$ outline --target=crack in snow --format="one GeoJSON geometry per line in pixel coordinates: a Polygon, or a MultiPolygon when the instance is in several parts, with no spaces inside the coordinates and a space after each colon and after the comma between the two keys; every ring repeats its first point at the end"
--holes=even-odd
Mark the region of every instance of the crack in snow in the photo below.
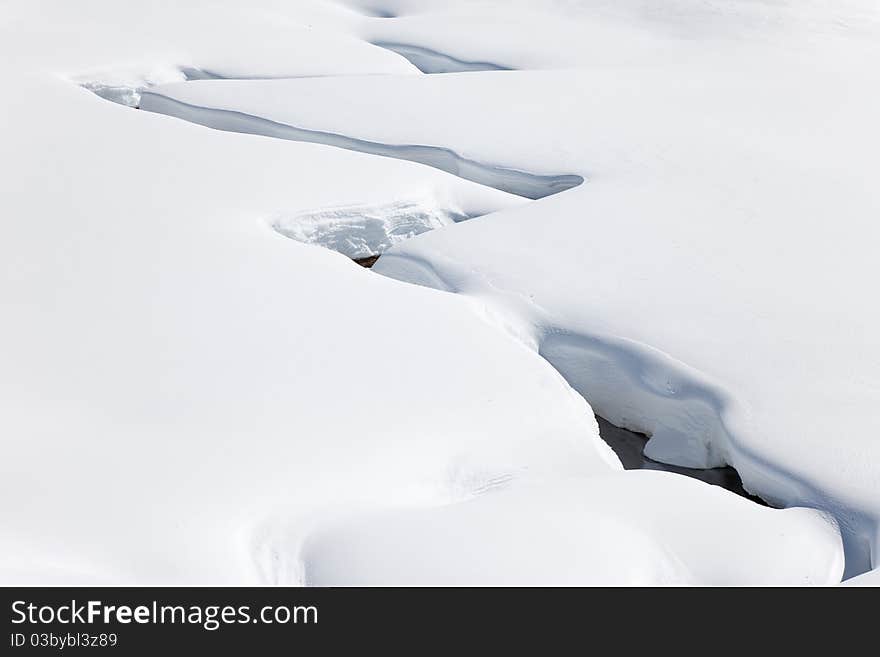
{"type": "Polygon", "coordinates": [[[434,74],[481,71],[506,71],[515,70],[509,67],[489,62],[463,60],[435,50],[411,44],[380,41],[374,41],[373,45],[392,51],[403,57],[425,74],[434,74]]]}
{"type": "MultiPolygon", "coordinates": [[[[825,499],[816,488],[737,445],[725,421],[734,402],[720,386],[705,381],[703,375],[649,346],[550,328],[537,338],[537,351],[608,423],[650,436],[642,454],[651,460],[649,469],[663,469],[702,479],[695,471],[728,466],[734,469],[740,457],[750,464],[744,480],[717,482],[745,497],[754,491],[773,504],[791,500],[834,515],[847,538],[847,571],[856,572],[871,568],[870,544],[856,532],[858,514],[834,501],[825,499]]],[[[239,111],[188,104],[150,89],[158,83],[147,80],[130,85],[95,80],[79,83],[103,98],[149,111],[169,115],[214,129],[324,145],[427,165],[473,182],[531,199],[542,198],[583,184],[584,178],[575,174],[541,175],[467,159],[450,148],[429,145],[380,143],[332,132],[301,128],[239,111]]],[[[406,202],[372,206],[340,206],[273,217],[271,226],[282,235],[338,251],[366,266],[372,266],[379,254],[403,240],[429,230],[446,226],[471,217],[420,202],[406,202]]],[[[493,63],[464,61],[424,47],[376,41],[375,45],[398,53],[426,73],[509,70],[493,63]]],[[[455,291],[428,262],[394,253],[380,260],[376,272],[401,280],[448,291],[455,291]]],[[[178,81],[220,77],[200,69],[178,68],[178,81]]],[[[505,476],[487,482],[484,492],[509,481],[505,476]]]]}
{"type": "Polygon", "coordinates": [[[481,162],[463,157],[452,149],[439,146],[412,144],[390,144],[366,140],[331,132],[306,129],[274,121],[243,112],[189,104],[146,89],[142,95],[140,109],[179,118],[215,129],[325,145],[375,155],[424,164],[470,181],[534,200],[570,189],[583,183],[585,179],[579,175],[543,175],[481,162]]]}
{"type": "MultiPolygon", "coordinates": [[[[714,386],[706,386],[663,366],[646,368],[648,362],[628,349],[596,352],[584,346],[606,344],[597,338],[550,330],[539,342],[539,354],[606,419],[618,427],[650,435],[644,453],[652,462],[668,464],[670,471],[732,467],[729,451],[730,437],[721,419],[724,395],[714,386]],[[638,400],[623,401],[639,390],[646,392],[638,400]],[[662,413],[657,409],[658,400],[664,400],[662,413]]],[[[544,176],[467,160],[446,147],[382,144],[328,132],[303,129],[242,112],[193,105],[147,90],[142,96],[142,109],[172,116],[217,129],[327,145],[422,163],[488,186],[535,199],[581,184],[584,178],[576,175],[544,176]]],[[[291,217],[277,215],[270,223],[282,235],[335,250],[369,267],[382,252],[407,238],[469,218],[422,204],[405,202],[374,206],[345,206],[301,212],[291,217]]],[[[406,275],[394,277],[435,287],[440,276],[413,276],[413,267],[406,275]]],[[[380,266],[377,271],[384,274],[389,268],[380,266]]],[[[394,256],[395,265],[400,265],[400,256],[394,256]]]]}
{"type": "MultiPolygon", "coordinates": [[[[532,305],[519,319],[526,327],[514,332],[500,323],[498,328],[515,337],[529,334],[528,326],[541,327],[527,339],[519,338],[525,346],[537,351],[590,405],[597,415],[617,428],[644,434],[649,439],[643,454],[654,462],[648,469],[664,470],[703,480],[702,473],[729,466],[740,478],[743,491],[725,487],[749,499],[759,496],[767,505],[782,509],[795,506],[813,509],[833,518],[844,539],[846,578],[873,568],[869,517],[845,503],[828,497],[813,483],[764,458],[738,441],[736,424],[748,415],[734,397],[699,371],[646,344],[606,336],[577,333],[558,327],[543,311],[532,305]]],[[[391,251],[377,263],[376,272],[399,280],[453,293],[462,292],[423,258],[391,251]]],[[[495,287],[499,294],[510,294],[495,287]]],[[[486,316],[494,311],[486,307],[486,316]]]]}

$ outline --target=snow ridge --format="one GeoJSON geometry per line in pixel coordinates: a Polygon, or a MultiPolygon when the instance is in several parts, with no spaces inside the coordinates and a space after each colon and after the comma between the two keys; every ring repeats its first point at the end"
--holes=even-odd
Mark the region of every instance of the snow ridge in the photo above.
{"type": "MultiPolygon", "coordinates": [[[[538,352],[590,405],[595,412],[615,425],[651,436],[644,453],[654,461],[692,468],[733,467],[741,477],[745,490],[779,508],[805,507],[820,511],[840,530],[844,542],[846,574],[851,577],[873,568],[872,545],[876,531],[869,515],[829,497],[813,484],[746,448],[736,439],[739,432],[736,424],[748,416],[739,403],[724,388],[701,372],[648,345],[597,334],[575,333],[557,324],[534,306],[514,314],[505,313],[501,328],[538,352]],[[508,325],[512,320],[522,325],[512,330],[508,325]]],[[[414,255],[397,253],[393,250],[377,262],[373,271],[395,279],[453,293],[461,293],[460,287],[442,275],[428,262],[414,255]]],[[[496,311],[486,308],[489,315],[496,311]]]]}
{"type": "MultiPolygon", "coordinates": [[[[618,426],[650,435],[644,454],[657,461],[690,468],[734,467],[741,476],[745,489],[777,506],[807,506],[833,515],[845,537],[847,574],[859,573],[871,567],[870,542],[863,515],[828,498],[807,482],[745,450],[739,445],[725,420],[744,416],[728,393],[685,364],[649,346],[569,331],[546,320],[533,324],[547,327],[536,340],[537,350],[599,414],[618,426]]],[[[325,144],[371,154],[420,162],[472,181],[536,200],[583,183],[583,177],[574,175],[542,176],[467,160],[448,148],[416,145],[394,146],[327,132],[302,129],[243,112],[194,105],[163,95],[161,91],[145,91],[141,109],[174,116],[217,129],[325,144]]],[[[393,250],[374,265],[378,273],[407,282],[448,291],[458,291],[422,259],[398,255],[393,250]]],[[[302,241],[321,244],[358,258],[379,253],[401,241],[377,240],[372,251],[366,243],[346,243],[327,231],[304,232],[276,221],[273,225],[281,233],[302,241]]],[[[522,327],[506,331],[522,337],[530,332],[524,316],[511,319],[522,327]]],[[[378,208],[358,212],[383,212],[378,208]]],[[[339,208],[327,211],[332,218],[339,208]]]]}
{"type": "Polygon", "coordinates": [[[479,162],[462,156],[451,149],[438,146],[404,144],[398,145],[370,141],[330,132],[304,129],[238,111],[197,106],[174,99],[155,91],[146,90],[141,96],[140,109],[176,117],[215,129],[326,145],[376,155],[415,162],[436,168],[473,182],[531,199],[538,199],[576,187],[585,181],[581,175],[541,175],[479,162]]]}
{"type": "Polygon", "coordinates": [[[193,66],[165,66],[155,68],[146,74],[129,71],[108,71],[77,77],[72,80],[84,88],[109,101],[131,107],[138,107],[143,92],[156,85],[197,80],[216,79],[224,79],[218,75],[193,66]]]}
{"type": "Polygon", "coordinates": [[[501,71],[514,70],[509,67],[489,62],[463,60],[428,48],[411,44],[375,41],[373,45],[395,52],[408,60],[422,72],[428,74],[435,74],[461,72],[486,71],[501,71]]]}

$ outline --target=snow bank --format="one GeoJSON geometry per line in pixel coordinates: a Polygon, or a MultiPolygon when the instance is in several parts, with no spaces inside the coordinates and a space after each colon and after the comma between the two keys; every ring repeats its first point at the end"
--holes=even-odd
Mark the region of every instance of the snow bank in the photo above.
{"type": "Polygon", "coordinates": [[[724,490],[682,476],[646,471],[632,471],[616,475],[512,487],[460,503],[423,510],[402,510],[360,515],[314,533],[303,548],[305,582],[316,585],[662,585],[832,584],[839,581],[843,568],[842,546],[836,530],[815,512],[802,509],[777,511],[761,507],[724,490]]]}
{"type": "MultiPolygon", "coordinates": [[[[0,29],[1,67],[17,101],[2,106],[0,174],[12,183],[0,202],[0,295],[5,312],[0,327],[0,381],[5,407],[0,422],[0,582],[13,583],[245,584],[296,581],[275,567],[287,557],[265,550],[275,532],[305,537],[313,519],[352,505],[436,504],[459,500],[496,482],[548,473],[602,473],[621,467],[599,437],[590,409],[541,359],[482,320],[470,301],[373,276],[339,255],[279,236],[266,219],[343,205],[380,208],[405,199],[430,199],[470,216],[515,206],[523,200],[425,166],[316,145],[226,133],[106,102],[71,81],[72,73],[123,69],[132,51],[155,54],[156,61],[197,62],[214,71],[217,53],[230,53],[230,43],[252,62],[260,37],[279,33],[277,14],[242,16],[240,4],[215,2],[210,17],[176,6],[150,8],[149,27],[138,28],[139,6],[108,2],[75,8],[60,2],[41,7],[21,2],[0,29]],[[168,42],[186,43],[189,54],[170,48],[168,42]]],[[[314,20],[303,3],[301,21],[314,20]]],[[[357,60],[360,46],[345,55],[357,60]]]]}
{"type": "Polygon", "coordinates": [[[291,92],[296,93],[296,87],[289,86],[290,80],[273,81],[247,81],[206,87],[210,83],[164,86],[142,92],[140,109],[165,114],[217,129],[327,145],[369,154],[421,163],[498,190],[534,199],[557,193],[581,184],[584,178],[577,175],[541,175],[522,170],[473,160],[443,146],[400,143],[385,143],[356,138],[330,131],[303,129],[281,118],[268,119],[241,109],[231,110],[221,107],[232,97],[259,101],[268,98],[282,101],[281,107],[288,105],[283,99],[291,92]],[[203,103],[217,93],[219,108],[203,103]]]}
{"type": "Polygon", "coordinates": [[[402,44],[377,41],[373,45],[395,52],[409,61],[421,71],[427,74],[475,71],[509,70],[509,68],[488,62],[464,61],[456,58],[424,47],[408,44],[402,44]]]}
{"type": "Polygon", "coordinates": [[[878,98],[870,79],[872,40],[812,7],[806,24],[774,20],[768,28],[682,2],[682,21],[657,12],[620,14],[609,5],[455,4],[406,0],[378,9],[404,18],[379,19],[324,1],[182,3],[158,7],[104,0],[73,4],[13,2],[0,29],[1,66],[13,100],[2,107],[0,175],[12,182],[2,197],[0,379],[6,410],[0,419],[0,580],[5,582],[224,583],[831,583],[841,576],[839,525],[851,574],[870,568],[877,547],[878,490],[878,313],[870,303],[878,196],[872,178],[878,98]],[[716,488],[663,473],[626,473],[600,437],[586,396],[614,421],[653,432],[651,454],[680,463],[735,465],[748,488],[777,503],[818,509],[766,510],[716,488]],[[370,42],[405,44],[460,62],[491,62],[518,70],[424,75],[402,56],[370,42]],[[338,255],[284,238],[272,225],[313,243],[370,251],[436,222],[446,226],[391,245],[372,276],[338,255]],[[130,104],[139,92],[142,112],[106,102],[76,85],[130,104]],[[366,217],[376,232],[356,240],[366,217]],[[452,224],[458,213],[480,219],[452,224]]]}

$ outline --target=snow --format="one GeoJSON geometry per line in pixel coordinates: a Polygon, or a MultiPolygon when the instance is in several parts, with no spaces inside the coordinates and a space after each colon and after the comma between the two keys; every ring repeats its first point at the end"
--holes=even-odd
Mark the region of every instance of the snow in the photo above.
{"type": "Polygon", "coordinates": [[[874,569],[872,570],[847,580],[842,584],[845,586],[857,586],[855,587],[868,586],[873,587],[880,586],[880,569],[874,569]]]}
{"type": "Polygon", "coordinates": [[[632,471],[618,474],[511,487],[494,494],[426,510],[391,511],[344,520],[311,536],[303,550],[305,582],[317,585],[559,585],[783,585],[828,584],[838,580],[843,566],[838,534],[833,527],[807,509],[770,510],[723,490],[682,476],[648,471],[632,471]],[[798,552],[795,565],[785,559],[798,552]],[[703,530],[695,536],[695,524],[703,530]]]}
{"type": "Polygon", "coordinates": [[[405,58],[424,73],[440,73],[493,70],[507,70],[507,68],[488,62],[478,62],[464,61],[430,49],[414,45],[378,42],[373,44],[397,53],[405,58]]]}
{"type": "Polygon", "coordinates": [[[357,205],[333,207],[301,212],[292,216],[282,214],[272,219],[272,226],[281,234],[304,243],[319,245],[354,259],[359,259],[381,254],[393,245],[427,231],[437,229],[470,218],[461,212],[440,207],[432,199],[397,200],[387,204],[372,206],[357,205]]]}
{"type": "Polygon", "coordinates": [[[0,31],[1,65],[10,100],[0,110],[2,196],[0,374],[4,411],[0,416],[0,582],[151,584],[832,584],[848,576],[876,566],[879,509],[880,312],[873,301],[880,198],[872,178],[877,163],[876,10],[869,2],[551,2],[323,1],[187,2],[156,6],[101,0],[72,4],[11,2],[0,31]],[[599,435],[592,410],[616,424],[651,433],[651,457],[688,466],[734,465],[749,490],[787,509],[767,509],[715,487],[665,472],[626,472],[599,435]],[[347,260],[382,253],[373,274],[347,260]]]}
{"type": "MultiPolygon", "coordinates": [[[[207,107],[186,101],[191,96],[201,99],[204,93],[219,88],[190,84],[185,86],[163,87],[142,90],[139,105],[141,109],[174,116],[217,129],[330,145],[355,151],[421,163],[499,190],[533,199],[544,197],[581,184],[584,179],[577,175],[556,175],[536,174],[519,169],[488,164],[465,157],[454,150],[440,146],[408,143],[392,144],[355,138],[331,131],[302,129],[287,121],[264,118],[242,109],[230,110],[224,107],[207,107]]],[[[302,88],[289,86],[296,80],[273,80],[266,84],[250,81],[237,83],[226,81],[220,89],[224,98],[232,94],[249,100],[259,108],[264,100],[282,108],[290,106],[288,94],[302,92],[302,88]]],[[[361,88],[362,93],[369,93],[368,88],[361,88]]]]}

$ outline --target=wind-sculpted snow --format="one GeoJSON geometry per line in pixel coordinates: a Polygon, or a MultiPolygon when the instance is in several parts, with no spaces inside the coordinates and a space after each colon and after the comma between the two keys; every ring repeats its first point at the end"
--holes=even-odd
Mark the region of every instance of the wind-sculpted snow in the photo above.
{"type": "Polygon", "coordinates": [[[722,420],[724,407],[732,402],[723,393],[681,363],[675,363],[665,354],[626,341],[550,330],[540,340],[539,353],[553,365],[579,393],[589,400],[595,412],[617,426],[651,436],[644,453],[649,457],[658,461],[691,468],[712,468],[729,464],[728,449],[729,437],[722,420]]]}
{"type": "MultiPolygon", "coordinates": [[[[576,334],[564,329],[546,328],[535,340],[539,354],[551,364],[577,392],[587,399],[595,412],[616,426],[650,436],[644,454],[655,461],[690,468],[711,468],[731,465],[730,437],[723,420],[725,408],[734,403],[726,393],[699,373],[655,349],[629,341],[594,335],[576,334]]],[[[392,251],[373,269],[378,273],[397,279],[445,291],[456,291],[455,286],[441,277],[427,262],[392,251]]]]}
{"type": "Polygon", "coordinates": [[[411,161],[430,166],[474,182],[531,199],[536,199],[561,192],[584,183],[584,178],[578,175],[539,175],[464,158],[451,149],[437,146],[402,144],[404,145],[385,144],[322,131],[304,129],[238,111],[193,105],[177,100],[161,91],[149,90],[141,95],[140,109],[180,118],[216,129],[327,145],[370,154],[411,161]]]}
{"type": "Polygon", "coordinates": [[[107,100],[130,107],[138,107],[143,91],[152,87],[161,84],[184,81],[212,79],[217,79],[221,77],[195,67],[181,66],[179,67],[157,67],[145,74],[126,70],[102,72],[73,78],[74,82],[86,89],[107,100]]]}
{"type": "Polygon", "coordinates": [[[516,485],[463,502],[427,509],[400,509],[359,513],[320,526],[303,542],[301,569],[305,583],[318,586],[423,585],[774,585],[832,584],[838,582],[843,568],[843,556],[838,532],[819,513],[806,509],[775,510],[762,507],[726,491],[682,476],[646,471],[633,471],[606,476],[516,485]],[[701,528],[703,539],[695,541],[684,530],[693,523],[701,528]]]}
{"type": "Polygon", "coordinates": [[[408,44],[374,41],[375,45],[397,53],[408,60],[422,72],[428,74],[463,72],[480,71],[498,71],[511,70],[511,68],[488,62],[467,61],[424,47],[408,44]]]}
{"type": "MultiPolygon", "coordinates": [[[[844,569],[851,576],[875,566],[878,541],[877,423],[880,321],[870,283],[877,279],[876,129],[875,32],[859,11],[784,6],[780,20],[733,21],[728,10],[689,0],[646,13],[641,3],[576,3],[393,1],[356,3],[402,17],[382,21],[333,2],[213,1],[210,13],[182,2],[151,5],[92,0],[86,13],[61,0],[13,1],[12,21],[0,21],[0,70],[16,102],[0,105],[2,212],[0,299],[10,310],[0,324],[0,445],[0,581],[5,583],[230,584],[480,583],[751,584],[835,583],[844,569]],[[651,433],[649,454],[668,461],[736,467],[748,490],[785,509],[765,508],[711,485],[664,472],[626,472],[598,432],[591,403],[615,422],[651,433]],[[384,250],[373,276],[312,243],[354,254],[384,250]],[[139,112],[104,103],[70,85],[71,79],[109,100],[150,110],[139,112]],[[153,71],[145,62],[193,63],[153,71]]],[[[773,3],[759,2],[746,14],[759,19],[773,3]]]]}
{"type": "Polygon", "coordinates": [[[314,244],[336,251],[356,260],[378,255],[395,244],[425,232],[453,224],[471,217],[462,212],[438,206],[436,199],[425,198],[413,200],[404,200],[381,205],[353,205],[323,208],[295,213],[291,215],[280,213],[270,220],[274,229],[283,235],[305,243],[314,244]]]}
{"type": "MultiPolygon", "coordinates": [[[[653,460],[687,468],[709,468],[732,466],[740,476],[746,492],[757,495],[774,506],[787,507],[796,499],[798,506],[810,507],[835,518],[845,537],[846,562],[853,573],[863,572],[871,567],[875,525],[871,518],[829,497],[813,482],[794,475],[782,464],[774,463],[746,444],[742,436],[748,429],[741,424],[747,413],[727,391],[698,371],[647,345],[601,335],[577,334],[565,328],[555,328],[548,317],[534,316],[534,308],[512,316],[523,325],[504,328],[538,351],[590,405],[595,412],[615,425],[650,436],[644,454],[653,460]],[[545,327],[532,334],[530,325],[545,327]]],[[[436,270],[431,263],[395,248],[376,264],[373,271],[396,279],[448,292],[462,292],[461,283],[436,270]]],[[[512,320],[507,312],[501,324],[506,325],[512,320]]]]}

